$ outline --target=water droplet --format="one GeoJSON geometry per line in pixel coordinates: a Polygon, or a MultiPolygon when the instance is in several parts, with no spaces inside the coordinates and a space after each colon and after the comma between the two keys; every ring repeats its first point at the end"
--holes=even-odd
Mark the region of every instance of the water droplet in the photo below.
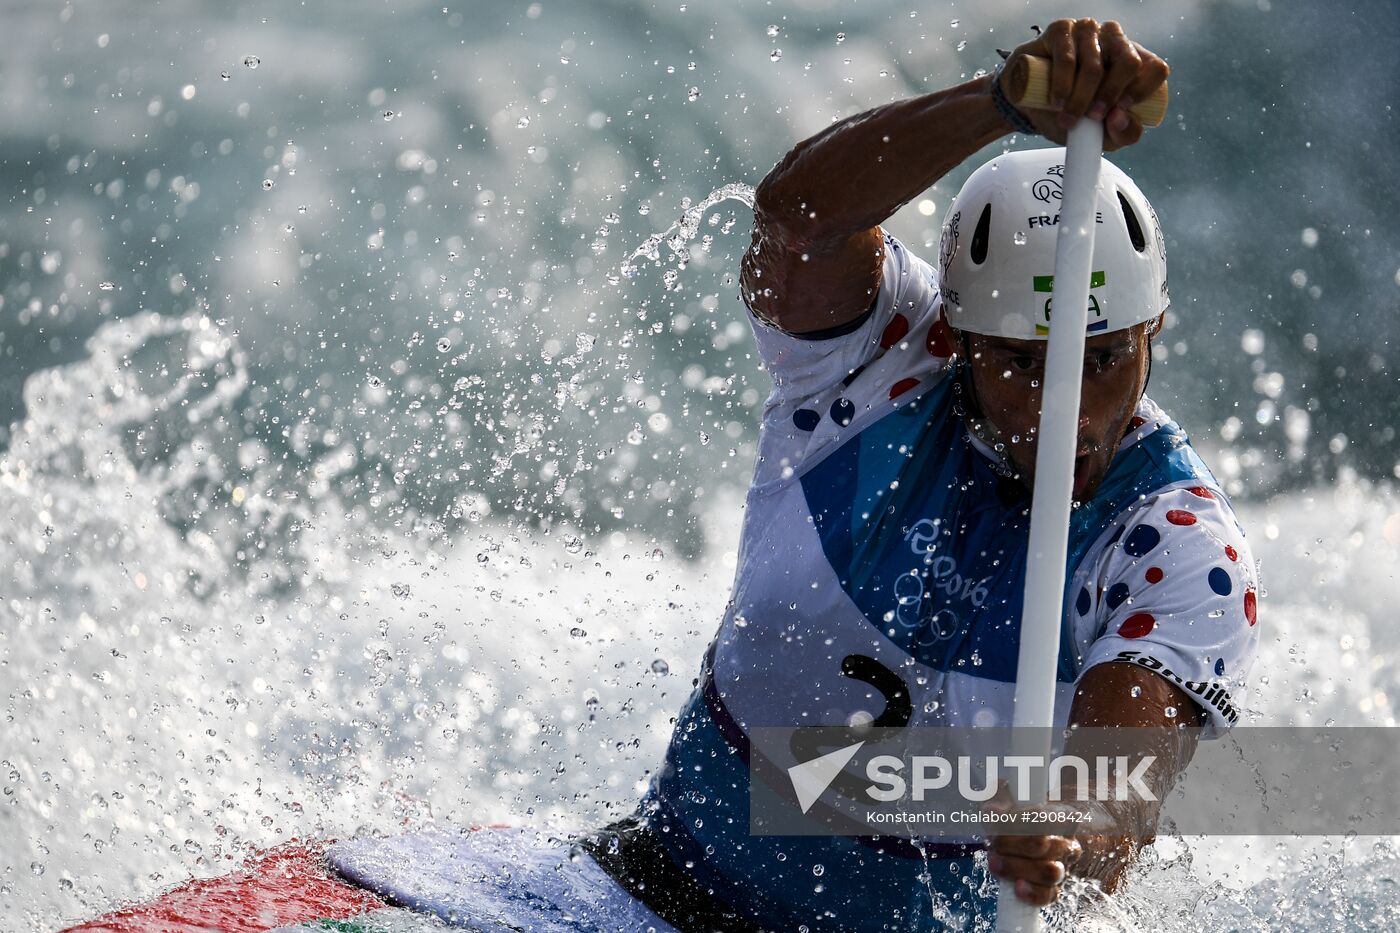
{"type": "Polygon", "coordinates": [[[449,351],[451,347],[451,343],[450,339],[446,337],[443,337],[438,340],[436,345],[439,352],[445,353],[449,351]]]}
{"type": "Polygon", "coordinates": [[[776,25],[769,25],[766,30],[767,36],[771,38],[779,35],[781,29],[776,25]]]}
{"type": "Polygon", "coordinates": [[[396,598],[403,599],[407,598],[410,594],[410,585],[402,583],[395,583],[391,585],[391,591],[396,598]]]}
{"type": "Polygon", "coordinates": [[[231,80],[231,74],[227,71],[220,71],[220,77],[223,81],[227,81],[231,80]]]}
{"type": "Polygon", "coordinates": [[[246,55],[243,60],[243,65],[249,69],[254,70],[258,68],[260,64],[260,57],[253,55],[246,55]]]}
{"type": "Polygon", "coordinates": [[[385,122],[392,121],[397,115],[394,111],[390,110],[386,110],[382,112],[382,117],[385,122]]]}
{"type": "Polygon", "coordinates": [[[530,124],[530,118],[527,116],[521,116],[516,123],[517,128],[527,128],[530,124]]]}
{"type": "Polygon", "coordinates": [[[836,35],[836,42],[839,44],[844,42],[846,38],[846,34],[843,32],[838,32],[836,35]]]}
{"type": "Polygon", "coordinates": [[[687,96],[688,100],[692,102],[696,101],[700,96],[700,91],[698,87],[693,86],[689,88],[687,96]]]}
{"type": "Polygon", "coordinates": [[[1174,718],[1177,716],[1178,712],[1177,708],[1173,706],[1169,706],[1165,708],[1164,712],[1167,718],[1174,718]]]}
{"type": "Polygon", "coordinates": [[[1130,690],[1130,694],[1133,698],[1137,698],[1141,697],[1142,693],[1142,687],[1138,685],[1133,685],[1130,690]]]}
{"type": "Polygon", "coordinates": [[[777,62],[781,60],[783,54],[781,49],[774,48],[770,53],[770,61],[777,62]]]}
{"type": "Polygon", "coordinates": [[[956,51],[960,52],[966,49],[967,44],[967,40],[960,40],[956,45],[956,51]]]}
{"type": "Polygon", "coordinates": [[[664,659],[658,658],[651,663],[650,668],[653,673],[662,676],[669,674],[669,665],[664,659]]]}
{"type": "Polygon", "coordinates": [[[581,627],[575,626],[570,629],[570,636],[577,638],[582,638],[586,636],[586,631],[581,627]]]}
{"type": "Polygon", "coordinates": [[[262,183],[262,188],[265,190],[271,190],[274,186],[275,182],[271,179],[265,179],[262,183]]]}
{"type": "Polygon", "coordinates": [[[99,289],[105,291],[112,291],[115,287],[114,283],[110,281],[105,281],[99,284],[99,289]]]}
{"type": "Polygon", "coordinates": [[[30,866],[32,872],[37,876],[42,876],[46,871],[44,864],[34,861],[30,866]]]}
{"type": "Polygon", "coordinates": [[[1016,245],[1024,245],[1027,241],[1027,236],[1024,232],[1018,231],[1013,236],[1013,243],[1016,245]]]}
{"type": "Polygon", "coordinates": [[[813,866],[812,871],[813,875],[819,877],[825,874],[825,866],[819,863],[814,865],[813,866]]]}
{"type": "Polygon", "coordinates": [[[562,539],[565,550],[569,553],[576,554],[580,552],[583,548],[583,541],[579,536],[571,534],[565,534],[562,539]]]}

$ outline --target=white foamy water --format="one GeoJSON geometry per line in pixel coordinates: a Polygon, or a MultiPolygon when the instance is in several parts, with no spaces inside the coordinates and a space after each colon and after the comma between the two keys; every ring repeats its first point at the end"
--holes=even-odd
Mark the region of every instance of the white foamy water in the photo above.
{"type": "MultiPolygon", "coordinates": [[[[103,326],[82,362],[37,373],[25,386],[29,413],[0,464],[0,532],[5,550],[0,656],[5,685],[1,824],[8,866],[0,881],[5,929],[48,929],[195,876],[224,872],[249,851],[290,838],[500,821],[566,828],[591,825],[630,807],[663,746],[722,608],[732,574],[739,502],[713,502],[706,553],[694,563],[673,559],[661,544],[613,535],[594,540],[566,527],[531,532],[479,507],[454,537],[433,524],[378,529],[316,481],[337,469],[332,456],[298,486],[253,441],[231,441],[227,420],[248,387],[238,342],[201,316],[140,317],[103,326]]],[[[1263,638],[1248,720],[1262,724],[1393,724],[1397,636],[1388,623],[1400,553],[1400,500],[1393,491],[1351,481],[1241,509],[1264,566],[1263,638]]],[[[1125,895],[1089,908],[1067,928],[1136,929],[1391,929],[1397,856],[1382,840],[1164,839],[1125,895]]]]}

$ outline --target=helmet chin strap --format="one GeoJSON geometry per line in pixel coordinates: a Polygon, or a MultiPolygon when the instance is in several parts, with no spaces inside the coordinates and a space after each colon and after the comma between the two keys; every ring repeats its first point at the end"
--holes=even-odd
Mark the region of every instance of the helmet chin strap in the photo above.
{"type": "Polygon", "coordinates": [[[1153,334],[1149,329],[1146,342],[1146,349],[1148,365],[1146,377],[1144,378],[1143,387],[1138,400],[1139,404],[1145,396],[1152,372],[1153,362],[1152,346],[1153,334]]]}

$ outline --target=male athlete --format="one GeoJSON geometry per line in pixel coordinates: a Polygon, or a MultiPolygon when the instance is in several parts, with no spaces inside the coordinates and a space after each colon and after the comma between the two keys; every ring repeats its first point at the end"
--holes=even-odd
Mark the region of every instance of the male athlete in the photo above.
{"type": "MultiPolygon", "coordinates": [[[[757,187],[753,241],[742,265],[742,292],[774,390],[766,406],[731,603],[637,823],[605,838],[617,852],[598,856],[615,877],[682,929],[878,930],[939,928],[957,914],[990,916],[993,894],[971,846],[912,846],[900,840],[750,836],[748,829],[747,732],[758,725],[1010,725],[1018,636],[1064,149],[1009,152],[974,172],[947,212],[937,270],[881,230],[879,223],[980,149],[1019,127],[1060,143],[1077,116],[1104,120],[1108,150],[1136,143],[1143,129],[1129,108],[1166,79],[1166,63],[1126,37],[1117,23],[1060,20],[1012,54],[1049,57],[1055,113],[1017,112],[991,77],[864,112],[799,143],[757,187]]],[[[1229,503],[1177,424],[1145,395],[1152,345],[1168,305],[1164,237],[1147,199],[1124,173],[1105,161],[1101,174],[1077,456],[1056,721],[1092,726],[1202,725],[1210,736],[1239,716],[1229,695],[1251,664],[1257,640],[1255,567],[1229,503]]],[[[1009,836],[992,839],[985,866],[1028,903],[1048,904],[1070,871],[1116,888],[1133,855],[1130,839],[1009,836]]]]}
{"type": "MultiPolygon", "coordinates": [[[[1127,108],[1163,83],[1167,66],[1111,23],[1060,20],[1011,54],[1049,57],[1056,114],[1015,111],[992,76],[859,114],[797,145],[758,186],[753,244],[743,259],[742,292],[774,390],[765,409],[732,599],[659,771],[637,815],[570,846],[525,831],[427,834],[344,842],[327,855],[338,877],[471,929],[551,931],[864,931],[961,929],[995,914],[994,874],[1031,904],[1050,904],[1071,871],[1115,889],[1135,852],[1127,837],[996,837],[987,845],[913,844],[900,839],[751,836],[748,830],[748,732],[757,726],[846,725],[1008,726],[1011,714],[1063,151],[1056,148],[1009,152],[975,171],[947,212],[937,270],[881,230],[878,224],[977,151],[1017,129],[1060,142],[1076,117],[1104,120],[1108,149],[1136,143],[1143,129],[1127,108]]],[[[1254,562],[1228,502],[1176,423],[1145,396],[1152,346],[1168,303],[1163,235],[1148,201],[1125,174],[1105,162],[1101,174],[1056,711],[1056,724],[1227,728],[1239,717],[1231,696],[1247,672],[1257,643],[1254,562]]],[[[381,903],[306,871],[318,900],[290,911],[285,877],[265,898],[284,918],[351,916],[381,903]]],[[[159,919],[211,895],[193,886],[168,895],[145,912],[159,919]]],[[[251,905],[253,882],[224,884],[251,905]]],[[[383,928],[410,929],[407,919],[385,917],[383,928]]]]}

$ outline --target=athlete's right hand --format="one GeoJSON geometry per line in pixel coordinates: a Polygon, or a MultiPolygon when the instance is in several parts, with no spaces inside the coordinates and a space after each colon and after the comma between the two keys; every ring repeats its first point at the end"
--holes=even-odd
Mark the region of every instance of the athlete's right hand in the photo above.
{"type": "MultiPolygon", "coordinates": [[[[1067,131],[1081,115],[1105,121],[1104,149],[1111,151],[1137,142],[1144,131],[1140,120],[1126,108],[1148,97],[1167,79],[1170,69],[1160,57],[1127,37],[1119,23],[1110,21],[1101,24],[1092,18],[1055,20],[1036,38],[1016,48],[1008,60],[1008,65],[1019,56],[1032,55],[1050,59],[1050,95],[1055,111],[1023,111],[1038,132],[1053,141],[1064,145],[1067,131]]],[[[1002,78],[1005,91],[1005,72],[1002,78]]]]}

